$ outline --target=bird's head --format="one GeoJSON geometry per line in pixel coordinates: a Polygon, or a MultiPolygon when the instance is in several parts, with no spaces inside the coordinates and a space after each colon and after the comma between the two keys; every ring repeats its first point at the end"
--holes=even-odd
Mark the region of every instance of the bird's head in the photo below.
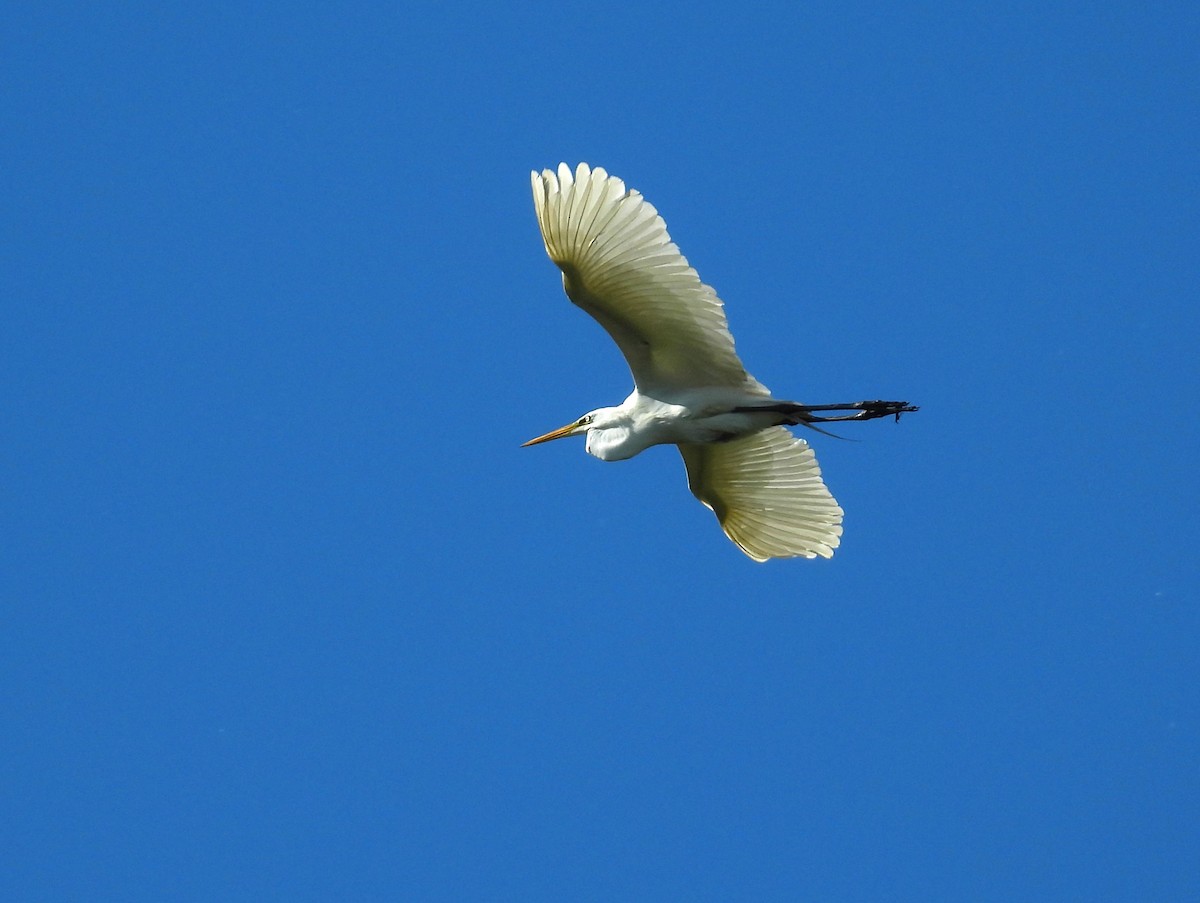
{"type": "Polygon", "coordinates": [[[586,449],[589,453],[603,460],[616,460],[630,456],[637,451],[623,452],[623,444],[629,433],[629,418],[627,413],[618,407],[606,407],[589,412],[571,423],[523,443],[522,448],[572,436],[587,435],[586,449]]]}

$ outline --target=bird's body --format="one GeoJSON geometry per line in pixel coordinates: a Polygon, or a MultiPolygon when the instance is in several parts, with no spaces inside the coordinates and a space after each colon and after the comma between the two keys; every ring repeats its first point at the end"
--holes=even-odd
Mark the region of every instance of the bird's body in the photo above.
{"type": "Polygon", "coordinates": [[[763,403],[764,399],[717,387],[679,394],[671,401],[663,401],[635,391],[619,406],[590,411],[585,450],[601,460],[612,461],[627,459],[654,445],[665,444],[704,444],[722,442],[784,422],[777,410],[753,411],[750,406],[763,403]]]}
{"type": "Polygon", "coordinates": [[[625,460],[656,444],[677,444],[684,459],[692,492],[715,512],[727,535],[751,558],[830,556],[840,541],[842,511],[825,486],[811,448],[785,428],[833,419],[867,419],[915,409],[902,402],[864,402],[851,405],[807,406],[775,397],[746,371],[736,353],[719,298],[699,277],[669,238],[663,220],[647,201],[603,170],[580,164],[573,173],[564,163],[554,172],[532,173],[535,208],[548,255],[562,270],[565,293],[605,328],[624,354],[634,377],[635,389],[619,406],[596,409],[568,425],[525,443],[529,445],[585,433],[587,452],[605,461],[625,460]],[[857,409],[852,417],[824,418],[811,412],[830,409],[857,409]]]}

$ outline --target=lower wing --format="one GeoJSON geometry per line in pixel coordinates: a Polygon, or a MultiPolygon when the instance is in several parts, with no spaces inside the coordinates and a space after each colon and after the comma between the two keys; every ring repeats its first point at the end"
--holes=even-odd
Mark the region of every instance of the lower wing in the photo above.
{"type": "Polygon", "coordinates": [[[843,513],[822,480],[814,452],[805,441],[795,437],[784,427],[774,427],[721,443],[678,445],[688,471],[689,487],[695,496],[715,513],[726,535],[750,557],[760,562],[771,558],[831,556],[841,540],[843,513]]]}

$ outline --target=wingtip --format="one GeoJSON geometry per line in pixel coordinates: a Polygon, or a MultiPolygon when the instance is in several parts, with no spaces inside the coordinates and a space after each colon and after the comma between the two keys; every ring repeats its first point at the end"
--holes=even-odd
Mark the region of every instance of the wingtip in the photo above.
{"type": "Polygon", "coordinates": [[[593,178],[603,180],[609,178],[608,173],[601,167],[594,167],[582,160],[573,168],[563,160],[553,168],[547,168],[540,170],[531,170],[531,179],[541,178],[551,180],[556,184],[564,189],[575,183],[581,183],[593,178]]]}

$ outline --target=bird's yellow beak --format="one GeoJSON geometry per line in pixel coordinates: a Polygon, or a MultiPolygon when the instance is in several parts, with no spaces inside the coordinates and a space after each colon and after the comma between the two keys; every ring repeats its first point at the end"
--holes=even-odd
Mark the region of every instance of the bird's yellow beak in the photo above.
{"type": "Polygon", "coordinates": [[[521,447],[526,447],[570,436],[580,427],[578,420],[569,424],[523,443],[521,447]]]}

